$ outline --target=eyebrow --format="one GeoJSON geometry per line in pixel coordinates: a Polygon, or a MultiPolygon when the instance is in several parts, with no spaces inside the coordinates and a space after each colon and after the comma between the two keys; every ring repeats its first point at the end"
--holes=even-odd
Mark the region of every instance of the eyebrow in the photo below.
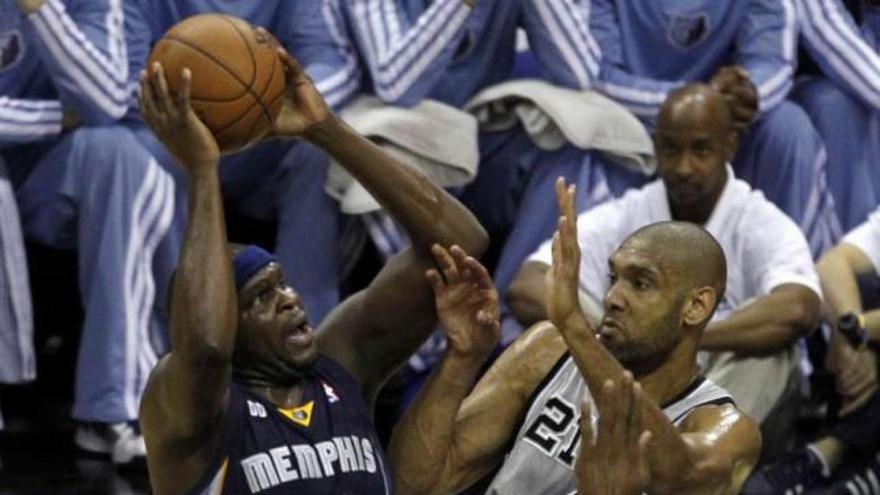
{"type": "Polygon", "coordinates": [[[268,265],[272,268],[266,272],[266,275],[251,285],[247,285],[241,290],[242,300],[246,302],[256,298],[264,290],[275,285],[276,282],[283,279],[278,266],[268,265]]]}
{"type": "MultiPolygon", "coordinates": [[[[623,271],[628,271],[635,272],[637,276],[647,275],[654,280],[659,280],[662,274],[660,270],[650,265],[635,261],[637,262],[632,262],[623,267],[623,271]]],[[[609,258],[608,263],[608,267],[611,272],[618,272],[622,270],[615,269],[615,265],[613,259],[609,258]]]]}

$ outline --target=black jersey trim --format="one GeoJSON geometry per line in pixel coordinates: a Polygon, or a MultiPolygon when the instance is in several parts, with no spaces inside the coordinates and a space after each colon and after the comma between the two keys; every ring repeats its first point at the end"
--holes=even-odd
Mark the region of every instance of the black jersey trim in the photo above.
{"type": "Polygon", "coordinates": [[[723,405],[725,404],[736,405],[732,397],[728,396],[715,399],[702,403],[696,405],[683,412],[671,421],[675,424],[682,419],[698,408],[711,405],[723,405]]]}
{"type": "Polygon", "coordinates": [[[539,383],[528,399],[525,406],[521,411],[519,420],[517,422],[517,426],[513,431],[513,433],[508,441],[505,452],[511,452],[515,444],[518,433],[524,425],[527,415],[539,396],[549,384],[556,376],[562,368],[571,357],[570,352],[566,350],[558,359],[550,370],[539,383]]]}
{"type": "Polygon", "coordinates": [[[665,409],[678,402],[684,399],[691,394],[704,383],[705,383],[706,379],[703,375],[698,375],[687,387],[678,394],[672,398],[660,405],[660,409],[665,409]]]}

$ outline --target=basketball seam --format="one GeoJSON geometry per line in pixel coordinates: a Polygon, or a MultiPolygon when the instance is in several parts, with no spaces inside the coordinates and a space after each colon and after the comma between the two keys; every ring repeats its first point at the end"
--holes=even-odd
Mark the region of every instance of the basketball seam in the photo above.
{"type": "Polygon", "coordinates": [[[255,81],[257,73],[256,59],[248,39],[238,28],[238,27],[228,16],[220,15],[219,18],[228,23],[239,36],[245,46],[247,47],[249,56],[251,59],[251,65],[253,69],[250,82],[247,84],[249,87],[253,85],[255,81]]]}
{"type": "Polygon", "coordinates": [[[249,93],[254,98],[254,103],[243,112],[242,115],[251,109],[254,104],[260,105],[262,111],[268,116],[269,114],[267,110],[251,87],[244,82],[238,75],[229,68],[224,65],[221,61],[211,54],[194,45],[183,39],[177,38],[172,35],[166,35],[165,39],[181,44],[198,52],[211,60],[231,76],[245,88],[245,92],[249,93]]]}
{"type": "MultiPolygon", "coordinates": [[[[281,99],[285,96],[285,91],[281,91],[277,96],[268,103],[268,107],[271,109],[275,102],[281,99]]],[[[259,122],[258,118],[252,125],[249,130],[248,135],[249,139],[253,139],[254,130],[259,122]]],[[[270,81],[265,89],[262,94],[264,95],[268,90],[271,83],[271,76],[274,75],[275,66],[278,62],[276,57],[276,62],[273,63],[273,72],[269,79],[270,81]]],[[[269,125],[272,125],[271,115],[262,115],[262,117],[267,119],[269,125]]]]}
{"type": "MultiPolygon", "coordinates": [[[[251,58],[253,70],[252,79],[248,87],[250,88],[254,85],[258,71],[256,58],[254,54],[248,39],[235,23],[227,16],[221,16],[221,18],[229,24],[238,34],[248,49],[248,52],[251,58]]],[[[266,107],[263,103],[260,98],[262,94],[258,98],[255,93],[255,98],[267,120],[271,121],[271,115],[266,107]]],[[[274,58],[273,60],[273,70],[274,68],[274,58]]]]}

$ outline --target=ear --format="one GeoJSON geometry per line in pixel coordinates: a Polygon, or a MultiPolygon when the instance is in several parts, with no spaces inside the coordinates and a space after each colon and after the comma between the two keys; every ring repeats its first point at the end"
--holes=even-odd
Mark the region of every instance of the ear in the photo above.
{"type": "Polygon", "coordinates": [[[712,316],[716,307],[717,295],[714,288],[706,286],[692,291],[687,298],[682,309],[682,322],[689,327],[696,327],[705,324],[712,316]]]}

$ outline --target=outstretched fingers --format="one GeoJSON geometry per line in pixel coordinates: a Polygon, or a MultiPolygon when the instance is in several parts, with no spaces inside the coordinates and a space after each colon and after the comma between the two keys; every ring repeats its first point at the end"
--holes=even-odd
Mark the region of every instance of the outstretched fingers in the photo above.
{"type": "Polygon", "coordinates": [[[183,68],[181,75],[181,82],[177,96],[177,107],[179,111],[186,112],[190,109],[191,92],[192,82],[192,74],[189,68],[183,68]]]}
{"type": "Polygon", "coordinates": [[[299,62],[292,56],[284,48],[279,46],[276,51],[282,62],[285,72],[290,78],[290,80],[295,80],[302,77],[306,77],[304,70],[299,62]]]}
{"type": "Polygon", "coordinates": [[[455,260],[449,251],[439,244],[435,244],[431,247],[431,251],[445,279],[446,284],[452,284],[457,283],[460,279],[460,274],[455,260]]]}
{"type": "Polygon", "coordinates": [[[437,270],[433,268],[426,270],[425,275],[432,287],[436,295],[442,294],[446,289],[446,285],[443,278],[437,270]]]}
{"type": "Polygon", "coordinates": [[[175,107],[170,94],[162,65],[158,62],[154,62],[152,66],[152,71],[150,77],[155,99],[156,106],[159,111],[167,114],[172,112],[175,107]]]}
{"type": "Polygon", "coordinates": [[[156,117],[156,112],[155,97],[151,83],[146,70],[142,70],[139,78],[140,86],[140,90],[138,95],[140,112],[144,119],[149,123],[153,122],[156,117]]]}

